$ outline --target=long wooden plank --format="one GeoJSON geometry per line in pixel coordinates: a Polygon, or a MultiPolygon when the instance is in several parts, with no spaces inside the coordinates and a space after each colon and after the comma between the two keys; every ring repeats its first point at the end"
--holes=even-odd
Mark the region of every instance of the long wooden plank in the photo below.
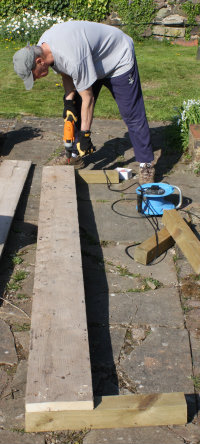
{"type": "Polygon", "coordinates": [[[158,394],[138,395],[110,396],[95,399],[96,405],[95,409],[91,411],[45,412],[31,414],[26,412],[26,432],[35,432],[77,429],[88,428],[94,429],[103,428],[116,428],[154,426],[185,424],[187,423],[187,407],[184,395],[183,393],[156,393],[158,394]]]}
{"type": "Polygon", "coordinates": [[[31,161],[5,160],[0,164],[0,257],[2,253],[5,245],[5,244],[10,228],[15,212],[19,199],[31,165],[31,161]]]}
{"type": "Polygon", "coordinates": [[[114,170],[89,170],[83,169],[85,170],[76,170],[76,173],[77,179],[80,178],[85,182],[89,184],[96,183],[96,184],[101,183],[119,183],[119,175],[118,171],[114,170]]]}
{"type": "Polygon", "coordinates": [[[73,409],[93,409],[92,385],[85,306],[84,291],[77,210],[74,168],[67,166],[48,166],[43,168],[36,259],[31,325],[31,337],[27,379],[26,398],[26,410],[31,416],[33,412],[55,411],[73,409]]]}
{"type": "Polygon", "coordinates": [[[159,256],[168,249],[174,245],[174,240],[171,236],[166,228],[164,228],[157,232],[157,235],[154,235],[149,238],[139,245],[135,247],[134,256],[135,261],[136,261],[144,265],[146,265],[152,261],[154,259],[159,256]]]}
{"type": "Polygon", "coordinates": [[[162,221],[165,226],[173,238],[182,251],[185,256],[191,265],[194,271],[198,274],[200,273],[200,242],[184,220],[182,218],[179,212],[175,210],[165,210],[163,213],[162,221]]]}

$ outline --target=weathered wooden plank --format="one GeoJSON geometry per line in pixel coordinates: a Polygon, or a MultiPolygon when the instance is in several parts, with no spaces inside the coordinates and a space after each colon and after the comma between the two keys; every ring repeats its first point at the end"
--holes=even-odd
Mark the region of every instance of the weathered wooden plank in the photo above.
{"type": "Polygon", "coordinates": [[[91,411],[44,412],[26,413],[26,432],[32,432],[53,431],[60,430],[89,428],[93,429],[104,428],[116,428],[154,426],[185,424],[187,423],[187,407],[184,395],[183,393],[156,393],[158,394],[138,395],[110,396],[103,397],[95,400],[96,407],[91,411]]]}
{"type": "Polygon", "coordinates": [[[164,210],[163,214],[162,221],[168,231],[182,251],[185,256],[191,265],[194,271],[198,274],[200,273],[200,242],[184,220],[182,218],[179,212],[175,210],[164,210]]]}
{"type": "Polygon", "coordinates": [[[154,235],[149,238],[139,245],[135,247],[134,256],[134,260],[144,265],[146,265],[152,261],[154,259],[159,256],[168,249],[174,245],[174,240],[171,236],[166,228],[164,228],[157,232],[157,235],[154,235]]]}
{"type": "Polygon", "coordinates": [[[31,337],[27,379],[26,398],[26,410],[30,415],[35,411],[55,411],[71,409],[93,409],[92,385],[85,306],[81,256],[75,184],[74,168],[67,166],[49,166],[43,168],[36,259],[31,326],[31,337]]]}
{"type": "Polygon", "coordinates": [[[5,160],[0,164],[0,256],[2,254],[9,231],[13,218],[19,199],[31,165],[31,161],[5,160]]]}
{"type": "Polygon", "coordinates": [[[119,175],[118,171],[114,170],[89,170],[83,169],[85,170],[76,170],[76,173],[77,179],[81,179],[85,182],[89,184],[96,183],[119,183],[119,175]]]}

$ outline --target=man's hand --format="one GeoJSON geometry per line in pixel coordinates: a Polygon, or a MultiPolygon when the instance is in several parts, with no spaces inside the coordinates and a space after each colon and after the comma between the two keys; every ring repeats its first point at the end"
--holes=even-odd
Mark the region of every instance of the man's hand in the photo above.
{"type": "Polygon", "coordinates": [[[80,131],[79,135],[79,139],[77,143],[77,149],[79,153],[80,156],[83,156],[88,154],[92,154],[95,150],[95,148],[92,143],[90,135],[91,135],[91,132],[89,131],[80,131]]]}
{"type": "Polygon", "coordinates": [[[64,104],[63,117],[64,119],[68,118],[71,115],[75,123],[76,121],[77,123],[77,117],[76,104],[74,100],[69,100],[65,99],[65,95],[63,98],[64,104]]]}

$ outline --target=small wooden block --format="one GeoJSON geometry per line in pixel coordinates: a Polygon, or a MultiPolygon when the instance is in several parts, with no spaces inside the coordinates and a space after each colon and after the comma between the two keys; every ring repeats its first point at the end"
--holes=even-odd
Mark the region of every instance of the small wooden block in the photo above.
{"type": "Polygon", "coordinates": [[[144,265],[146,265],[152,261],[154,259],[159,256],[168,249],[174,245],[174,241],[173,239],[166,228],[164,228],[157,232],[157,235],[153,235],[153,236],[146,240],[141,244],[137,246],[136,247],[134,253],[134,260],[144,265]]]}
{"type": "Polygon", "coordinates": [[[75,170],[76,172],[76,177],[78,178],[82,178],[85,182],[90,184],[95,183],[119,183],[119,175],[118,171],[114,170],[75,170]]]}
{"type": "Polygon", "coordinates": [[[174,209],[172,210],[164,210],[162,220],[163,223],[172,237],[180,248],[195,272],[198,274],[200,273],[200,242],[184,220],[179,213],[174,209]]]}
{"type": "Polygon", "coordinates": [[[25,417],[26,423],[26,432],[32,432],[54,431],[63,430],[76,430],[86,428],[92,429],[117,428],[172,425],[183,425],[187,423],[187,407],[184,393],[160,393],[144,395],[107,396],[95,399],[95,407],[93,411],[76,411],[44,412],[26,413],[25,417]]]}

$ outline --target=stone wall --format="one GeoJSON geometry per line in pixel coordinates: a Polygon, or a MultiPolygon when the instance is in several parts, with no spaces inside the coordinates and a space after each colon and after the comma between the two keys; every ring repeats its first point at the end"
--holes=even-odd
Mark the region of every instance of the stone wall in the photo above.
{"type": "MultiPolygon", "coordinates": [[[[164,37],[169,39],[173,38],[174,39],[185,39],[185,33],[187,26],[187,16],[181,8],[181,4],[185,1],[181,0],[175,4],[171,4],[172,2],[165,0],[156,0],[156,5],[157,11],[152,29],[152,33],[155,38],[162,40],[164,37]]],[[[195,18],[197,22],[197,26],[194,26],[191,33],[191,39],[196,40],[200,34],[200,17],[195,18]]]]}
{"type": "MultiPolygon", "coordinates": [[[[151,26],[147,27],[145,34],[146,38],[152,35],[159,40],[163,40],[164,38],[177,41],[177,42],[185,39],[185,35],[187,27],[187,16],[181,8],[181,4],[187,0],[176,0],[176,3],[169,0],[155,0],[156,8],[156,15],[151,26]]],[[[196,19],[197,25],[193,27],[191,34],[191,43],[198,44],[198,40],[197,40],[200,36],[200,16],[197,16],[196,19]]],[[[118,14],[114,12],[108,17],[107,22],[116,26],[124,26],[118,14]]],[[[199,4],[199,0],[193,0],[193,3],[198,2],[199,4]]]]}

